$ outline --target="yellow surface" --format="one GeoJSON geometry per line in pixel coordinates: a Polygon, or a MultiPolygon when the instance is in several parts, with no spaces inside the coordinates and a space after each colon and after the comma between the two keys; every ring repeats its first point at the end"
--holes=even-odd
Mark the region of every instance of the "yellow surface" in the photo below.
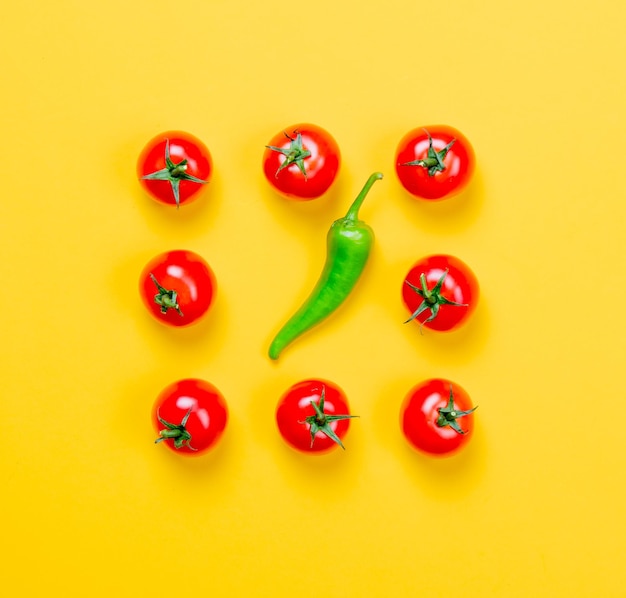
{"type": "Polygon", "coordinates": [[[282,1],[78,2],[33,3],[17,0],[3,10],[0,38],[2,200],[0,204],[3,304],[1,468],[3,480],[2,593],[24,596],[352,596],[625,596],[624,371],[626,328],[624,262],[626,93],[623,2],[418,2],[412,1],[287,3],[282,1]],[[310,290],[323,264],[325,233],[375,169],[386,175],[371,191],[361,213],[377,234],[377,244],[360,287],[334,318],[288,349],[277,364],[265,357],[270,338],[310,290]],[[392,169],[396,143],[409,128],[441,122],[460,128],[475,146],[479,166],[469,193],[437,206],[418,203],[403,192],[392,169]],[[457,334],[439,336],[404,325],[400,289],[404,274],[422,254],[441,251],[454,253],[470,264],[481,281],[482,303],[470,324],[457,334]],[[343,168],[331,195],[306,205],[284,201],[270,191],[259,169],[263,146],[276,131],[301,120],[315,122],[331,131],[342,148],[343,168]],[[479,405],[476,433],[467,451],[450,460],[430,460],[411,451],[399,433],[398,408],[407,390],[423,378],[440,375],[457,380],[479,405]],[[210,262],[219,282],[219,297],[207,321],[194,329],[168,330],[150,319],[137,297],[137,273],[154,253],[180,247],[196,250],[210,262]],[[232,417],[220,447],[206,457],[187,461],[154,444],[149,409],[162,386],[186,375],[204,377],[223,391],[232,417]],[[274,407],[284,389],[304,377],[330,378],[344,388],[358,420],[353,421],[344,452],[309,459],[288,449],[274,428],[274,407]],[[171,127],[187,130],[205,140],[215,159],[215,176],[203,201],[176,212],[150,201],[135,181],[135,159],[148,138],[171,127]]]}

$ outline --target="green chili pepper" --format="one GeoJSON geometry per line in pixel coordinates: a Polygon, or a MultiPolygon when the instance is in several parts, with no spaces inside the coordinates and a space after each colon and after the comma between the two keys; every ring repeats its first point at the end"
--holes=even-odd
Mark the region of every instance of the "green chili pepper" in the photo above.
{"type": "Polygon", "coordinates": [[[327,235],[327,258],[319,280],[309,296],[297,311],[278,332],[269,349],[269,357],[275,361],[288,344],[332,314],[344,301],[355,286],[367,262],[374,239],[374,233],[370,226],[358,219],[358,212],[367,194],[375,182],[384,176],[377,172],[372,174],[344,217],[333,222],[327,235]]]}

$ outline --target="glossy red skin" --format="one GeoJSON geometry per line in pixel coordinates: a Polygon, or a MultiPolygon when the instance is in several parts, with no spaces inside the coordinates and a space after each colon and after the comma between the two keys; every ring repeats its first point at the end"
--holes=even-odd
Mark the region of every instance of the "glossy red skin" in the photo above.
{"type": "Polygon", "coordinates": [[[191,437],[190,444],[193,449],[185,445],[180,448],[175,448],[173,439],[165,439],[161,443],[176,453],[188,456],[198,456],[212,448],[220,439],[226,427],[228,420],[228,409],[224,398],[216,387],[204,380],[193,378],[188,378],[173,383],[164,388],[159,394],[153,406],[152,417],[153,424],[157,434],[166,427],[158,420],[158,416],[171,424],[180,425],[190,407],[192,410],[185,426],[191,437]]]}
{"type": "Polygon", "coordinates": [[[450,456],[462,448],[470,440],[474,425],[474,417],[473,413],[458,418],[457,422],[465,434],[460,434],[448,426],[441,427],[436,424],[439,408],[444,408],[448,405],[450,392],[450,384],[452,384],[455,410],[464,411],[469,411],[473,406],[467,392],[457,384],[448,380],[436,378],[423,381],[411,389],[404,399],[400,411],[400,423],[402,432],[409,443],[416,449],[427,454],[437,456],[450,456]]]}
{"type": "Polygon", "coordinates": [[[216,295],[217,285],[215,276],[209,265],[200,255],[188,250],[174,250],[157,255],[148,262],[142,271],[139,282],[139,288],[141,299],[148,310],[156,319],[165,324],[176,327],[184,327],[198,322],[207,312],[213,303],[216,295]],[[176,290],[178,297],[178,301],[183,317],[175,309],[168,309],[166,314],[161,313],[159,305],[154,301],[154,297],[159,291],[150,277],[150,272],[154,275],[161,286],[168,290],[176,290]]]}
{"type": "MultiPolygon", "coordinates": [[[[284,440],[293,448],[304,453],[321,454],[340,447],[322,432],[317,432],[312,448],[311,442],[310,425],[304,422],[307,417],[315,415],[315,411],[311,405],[311,401],[319,402],[323,388],[325,388],[324,412],[329,414],[342,415],[350,415],[346,396],[342,389],[328,380],[308,379],[295,384],[286,391],[279,401],[276,411],[276,420],[279,431],[284,440]]],[[[350,426],[350,419],[333,421],[330,426],[342,441],[350,426]]]]}
{"type": "MultiPolygon", "coordinates": [[[[186,173],[208,182],[211,177],[213,169],[212,157],[206,145],[199,139],[191,134],[181,131],[167,131],[156,136],[147,143],[140,154],[137,164],[137,174],[141,185],[151,198],[163,204],[176,206],[176,201],[169,181],[149,180],[143,180],[142,176],[158,171],[166,167],[165,154],[166,139],[169,139],[170,149],[170,156],[173,162],[177,164],[184,159],[188,160],[186,173]]],[[[203,193],[207,185],[181,180],[179,187],[180,205],[191,203],[203,193]]]]}
{"type": "Polygon", "coordinates": [[[426,200],[442,200],[453,196],[464,190],[472,177],[475,167],[475,156],[472,146],[465,136],[459,131],[446,125],[433,125],[414,129],[408,132],[399,142],[396,152],[395,169],[402,186],[413,196],[426,200]],[[403,166],[408,162],[426,158],[429,146],[428,137],[424,129],[429,132],[433,140],[433,146],[436,151],[442,150],[452,139],[456,139],[443,161],[446,168],[430,177],[427,169],[421,166],[403,166]]]}
{"type": "MultiPolygon", "coordinates": [[[[406,284],[407,281],[421,289],[420,277],[421,273],[425,273],[429,289],[433,288],[446,269],[449,269],[442,287],[442,295],[449,300],[468,305],[464,306],[441,305],[438,314],[434,320],[422,325],[432,330],[444,332],[452,331],[463,325],[475,310],[479,295],[479,283],[473,271],[461,260],[453,256],[442,254],[438,254],[425,257],[416,262],[405,276],[401,291],[403,300],[410,313],[414,313],[422,302],[422,298],[406,284]]],[[[425,310],[413,322],[423,323],[430,315],[430,310],[425,310]]]]}
{"type": "Polygon", "coordinates": [[[285,135],[295,138],[298,132],[302,135],[303,148],[311,152],[311,156],[304,159],[304,163],[307,174],[306,180],[296,164],[292,164],[282,170],[276,175],[278,169],[285,159],[284,155],[274,150],[265,149],[262,162],[264,174],[271,186],[281,195],[286,198],[305,201],[315,199],[326,193],[335,180],[339,170],[341,162],[340,150],[334,138],[324,129],[316,125],[303,123],[295,125],[276,134],[267,144],[273,146],[281,148],[289,148],[291,142],[285,135]]]}

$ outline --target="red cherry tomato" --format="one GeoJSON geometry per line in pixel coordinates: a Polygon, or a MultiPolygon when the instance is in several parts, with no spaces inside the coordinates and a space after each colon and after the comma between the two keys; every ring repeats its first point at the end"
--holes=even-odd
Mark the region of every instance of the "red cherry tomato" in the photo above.
{"type": "Polygon", "coordinates": [[[457,384],[448,380],[436,378],[424,381],[412,388],[405,398],[400,410],[400,424],[404,436],[413,447],[427,454],[439,456],[448,456],[457,451],[467,443],[473,430],[473,411],[477,408],[472,406],[470,398],[466,391],[457,384]]]}
{"type": "Polygon", "coordinates": [[[333,137],[321,127],[311,124],[298,124],[274,136],[267,145],[263,157],[263,171],[268,181],[277,192],[286,198],[300,200],[311,200],[319,197],[325,193],[335,181],[341,162],[339,147],[333,137]]]}
{"type": "Polygon", "coordinates": [[[479,286],[476,277],[472,271],[463,261],[450,255],[440,254],[425,257],[416,262],[405,277],[402,288],[402,298],[411,315],[407,321],[416,320],[424,326],[436,331],[451,331],[461,326],[474,311],[479,297],[479,286]]]}
{"type": "Polygon", "coordinates": [[[156,443],[162,443],[175,452],[186,455],[200,455],[215,445],[222,436],[228,420],[228,411],[226,403],[220,392],[210,383],[200,379],[190,378],[177,381],[164,388],[158,396],[153,407],[152,420],[158,436],[156,443]]]}
{"type": "Polygon", "coordinates": [[[139,284],[140,295],[149,312],[158,320],[165,324],[178,327],[184,327],[196,322],[205,315],[215,298],[217,285],[213,272],[205,260],[196,253],[186,250],[174,250],[157,255],[147,263],[141,274],[139,284]]]}
{"type": "Polygon", "coordinates": [[[469,141],[460,131],[445,125],[435,125],[411,130],[399,142],[396,153],[395,169],[400,182],[407,191],[418,198],[429,200],[439,200],[448,198],[462,191],[471,179],[475,166],[475,158],[473,149],[469,141]]]}
{"type": "Polygon", "coordinates": [[[338,446],[344,447],[342,441],[349,428],[350,419],[354,417],[350,415],[346,397],[343,391],[336,385],[328,381],[316,379],[308,379],[293,385],[286,391],[279,401],[276,412],[276,420],[280,434],[289,445],[302,452],[311,453],[321,453],[326,452],[338,446]]]}
{"type": "Polygon", "coordinates": [[[210,180],[212,172],[212,160],[209,150],[203,142],[191,134],[180,131],[169,131],[160,134],[149,141],[140,154],[137,165],[137,172],[141,185],[153,199],[164,204],[178,206],[192,201],[198,198],[204,187],[210,180]]]}

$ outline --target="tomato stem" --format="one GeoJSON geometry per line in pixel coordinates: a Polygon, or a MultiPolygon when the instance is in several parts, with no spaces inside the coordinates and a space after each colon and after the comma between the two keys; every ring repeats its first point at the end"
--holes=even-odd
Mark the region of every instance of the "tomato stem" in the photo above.
{"type": "Polygon", "coordinates": [[[192,437],[186,428],[186,425],[192,410],[192,408],[190,408],[182,419],[180,424],[173,424],[163,419],[157,414],[158,421],[166,427],[159,432],[159,438],[155,439],[155,444],[170,439],[174,440],[174,448],[179,449],[185,446],[191,450],[195,451],[196,449],[190,445],[192,437]]]}
{"type": "Polygon", "coordinates": [[[325,392],[325,385],[321,393],[319,404],[312,400],[311,405],[315,411],[315,415],[307,417],[303,423],[310,425],[311,443],[311,448],[313,446],[316,434],[319,432],[323,433],[345,450],[343,443],[331,427],[331,423],[335,421],[354,418],[359,416],[351,415],[332,415],[324,412],[325,392]]]}
{"type": "Polygon", "coordinates": [[[462,411],[454,408],[454,398],[452,385],[450,385],[450,392],[448,404],[444,407],[438,409],[439,415],[436,421],[437,426],[442,427],[450,426],[456,433],[463,434],[467,433],[459,426],[457,420],[460,418],[469,415],[478,408],[475,405],[471,410],[462,411]]]}
{"type": "Polygon", "coordinates": [[[177,301],[177,292],[174,290],[168,290],[161,286],[154,275],[150,272],[150,277],[157,288],[158,292],[154,297],[154,302],[161,307],[161,313],[166,314],[169,309],[175,309],[182,318],[183,314],[177,301]]]}
{"type": "Polygon", "coordinates": [[[311,156],[311,152],[303,147],[302,134],[296,131],[296,139],[290,137],[285,131],[284,134],[291,142],[288,148],[282,148],[274,146],[266,146],[266,148],[283,154],[286,158],[278,168],[275,174],[276,179],[283,169],[288,167],[292,164],[296,164],[306,181],[307,178],[307,174],[304,162],[304,159],[311,156]]]}
{"type": "Polygon", "coordinates": [[[414,285],[407,280],[405,283],[423,299],[418,307],[409,318],[403,323],[407,323],[415,319],[425,311],[430,310],[430,314],[428,318],[423,321],[420,326],[420,331],[423,325],[433,320],[437,317],[441,305],[447,305],[463,307],[468,305],[452,301],[448,299],[441,294],[441,290],[446,277],[448,273],[448,269],[446,269],[433,288],[429,290],[426,278],[424,273],[420,273],[420,280],[421,288],[414,285]]]}
{"type": "Polygon", "coordinates": [[[433,293],[430,289],[429,291],[425,273],[420,273],[420,281],[424,299],[430,304],[434,304],[437,300],[433,293]]]}
{"type": "Polygon", "coordinates": [[[170,174],[172,177],[179,178],[185,174],[188,167],[188,162],[186,159],[176,165],[170,170],[170,174]]]}
{"type": "Polygon", "coordinates": [[[179,189],[181,180],[189,181],[199,184],[206,184],[209,182],[189,174],[186,171],[188,167],[188,160],[184,159],[176,165],[171,159],[170,152],[169,139],[166,139],[165,152],[165,157],[166,167],[158,171],[144,175],[141,179],[150,180],[156,180],[167,181],[170,183],[177,207],[180,207],[180,196],[179,189]]]}
{"type": "Polygon", "coordinates": [[[429,140],[429,146],[426,158],[403,163],[402,166],[419,166],[424,168],[428,171],[428,175],[432,177],[439,172],[442,172],[446,167],[444,163],[444,160],[448,152],[457,139],[452,139],[441,151],[435,151],[432,138],[428,131],[425,128],[424,130],[429,140]]]}

